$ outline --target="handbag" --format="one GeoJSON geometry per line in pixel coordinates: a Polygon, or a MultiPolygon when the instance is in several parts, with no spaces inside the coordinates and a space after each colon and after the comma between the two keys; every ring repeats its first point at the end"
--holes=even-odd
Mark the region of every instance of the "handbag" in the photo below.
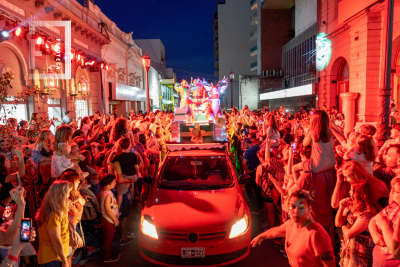
{"type": "Polygon", "coordinates": [[[69,228],[70,237],[69,246],[75,249],[77,249],[85,246],[84,234],[83,233],[81,222],[79,222],[79,226],[80,232],[81,234],[78,233],[75,228],[74,225],[69,222],[68,228],[69,228]]]}
{"type": "Polygon", "coordinates": [[[86,202],[83,208],[83,212],[81,220],[85,221],[92,220],[96,218],[97,218],[97,211],[94,204],[90,200],[86,202]]]}

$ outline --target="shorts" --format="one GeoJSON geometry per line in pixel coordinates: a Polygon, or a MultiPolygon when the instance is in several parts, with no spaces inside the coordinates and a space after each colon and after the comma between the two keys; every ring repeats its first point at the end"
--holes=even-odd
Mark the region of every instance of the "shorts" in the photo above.
{"type": "Polygon", "coordinates": [[[124,195],[128,190],[128,184],[119,183],[118,182],[116,186],[117,190],[117,195],[124,195]]]}
{"type": "Polygon", "coordinates": [[[128,190],[123,196],[123,197],[120,209],[121,217],[123,219],[125,219],[129,217],[131,212],[131,198],[130,193],[128,190]]]}
{"type": "Polygon", "coordinates": [[[31,156],[32,160],[36,163],[39,164],[43,156],[40,151],[34,150],[33,149],[31,156]]]}

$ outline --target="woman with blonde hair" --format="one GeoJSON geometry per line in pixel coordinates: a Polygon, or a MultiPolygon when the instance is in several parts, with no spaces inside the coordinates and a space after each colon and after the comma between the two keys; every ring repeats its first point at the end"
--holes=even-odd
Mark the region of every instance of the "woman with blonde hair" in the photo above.
{"type": "MultiPolygon", "coordinates": [[[[83,246],[83,241],[80,235],[75,230],[78,224],[81,220],[83,212],[83,208],[86,202],[80,193],[79,189],[84,185],[84,180],[82,176],[81,176],[73,170],[66,170],[59,179],[61,180],[70,182],[72,185],[72,189],[69,196],[68,213],[69,226],[70,236],[73,240],[70,243],[72,247],[72,256],[76,249],[83,246]]],[[[69,266],[72,266],[72,257],[68,257],[69,266]]]]}
{"type": "Polygon", "coordinates": [[[339,204],[342,199],[349,196],[349,185],[354,182],[360,180],[364,180],[371,186],[372,190],[372,197],[383,207],[387,206],[388,202],[389,195],[389,191],[385,182],[382,181],[369,173],[361,163],[357,161],[351,160],[343,163],[342,167],[337,171],[337,180],[335,188],[332,197],[331,206],[335,209],[339,207],[339,204]]]}
{"type": "Polygon", "coordinates": [[[346,160],[354,160],[359,162],[364,165],[369,174],[373,175],[373,168],[375,157],[375,145],[372,137],[371,137],[367,135],[359,135],[356,140],[355,145],[344,154],[343,159],[346,160]]]}
{"type": "Polygon", "coordinates": [[[63,181],[59,180],[54,182],[50,187],[43,200],[35,218],[38,224],[39,248],[37,259],[38,259],[38,263],[45,267],[70,267],[67,258],[70,254],[69,243],[68,214],[69,197],[73,187],[71,183],[67,181],[63,181]]]}
{"type": "Polygon", "coordinates": [[[301,163],[299,163],[293,166],[293,172],[292,172],[295,176],[295,180],[297,180],[296,173],[302,170],[306,172],[311,172],[318,173],[326,171],[334,168],[336,163],[334,150],[333,149],[333,140],[331,131],[329,128],[329,118],[327,113],[321,110],[316,110],[311,117],[311,124],[308,132],[307,132],[303,141],[303,146],[307,146],[311,145],[312,150],[311,153],[311,158],[301,163]]]}

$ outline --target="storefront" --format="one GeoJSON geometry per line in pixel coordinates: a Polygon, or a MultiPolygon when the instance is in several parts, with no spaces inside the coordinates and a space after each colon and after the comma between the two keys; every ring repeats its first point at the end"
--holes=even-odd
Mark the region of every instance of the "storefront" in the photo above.
{"type": "Polygon", "coordinates": [[[280,90],[272,92],[260,94],[261,107],[268,106],[270,110],[277,109],[281,106],[285,106],[288,108],[292,107],[294,111],[299,110],[301,106],[305,106],[309,108],[312,108],[316,106],[317,95],[316,94],[316,84],[307,84],[309,85],[300,86],[288,89],[280,90]]]}
{"type": "Polygon", "coordinates": [[[124,84],[113,82],[114,83],[109,83],[111,87],[110,92],[109,100],[110,106],[111,111],[113,107],[117,107],[118,111],[118,115],[127,116],[129,115],[130,110],[135,103],[139,109],[138,112],[144,110],[144,104],[147,100],[146,91],[136,87],[130,86],[124,84]]]}

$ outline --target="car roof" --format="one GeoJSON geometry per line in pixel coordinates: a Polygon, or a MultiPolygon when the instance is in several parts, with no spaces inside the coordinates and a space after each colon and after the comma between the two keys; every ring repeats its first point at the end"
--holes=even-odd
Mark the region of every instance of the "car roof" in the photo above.
{"type": "Polygon", "coordinates": [[[187,150],[173,151],[168,154],[168,156],[225,156],[226,154],[223,150],[215,149],[208,149],[210,150],[204,149],[193,149],[191,150],[187,150]]]}

